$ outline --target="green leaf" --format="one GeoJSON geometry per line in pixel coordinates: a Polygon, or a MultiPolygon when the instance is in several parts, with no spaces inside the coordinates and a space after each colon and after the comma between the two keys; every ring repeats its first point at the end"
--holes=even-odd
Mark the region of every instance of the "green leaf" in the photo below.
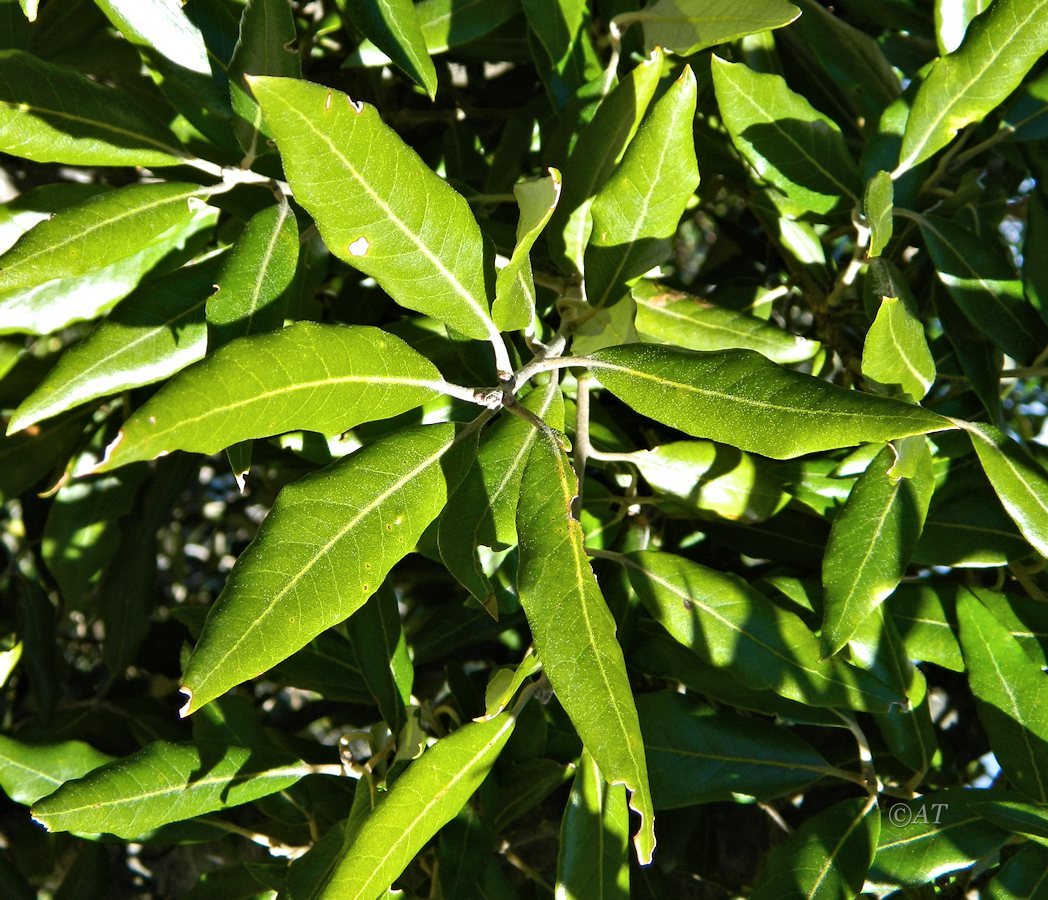
{"type": "Polygon", "coordinates": [[[530,27],[535,34],[555,68],[562,71],[570,59],[572,50],[584,39],[583,33],[588,9],[586,0],[522,0],[522,5],[530,27]]]}
{"type": "Polygon", "coordinates": [[[781,460],[812,452],[949,429],[950,421],[919,407],[884,398],[843,389],[816,378],[779,367],[758,353],[746,350],[711,352],[684,351],[660,346],[632,345],[601,350],[585,361],[606,388],[640,413],[697,437],[706,438],[781,460]]]}
{"type": "Polygon", "coordinates": [[[0,735],[0,787],[15,803],[30,805],[52,793],[64,783],[81,777],[111,761],[113,757],[96,750],[88,744],[74,740],[49,744],[31,744],[21,742],[5,735],[0,735]]]}
{"type": "Polygon", "coordinates": [[[1012,93],[1032,66],[1048,51],[1048,0],[996,0],[986,14],[973,21],[960,48],[937,61],[921,85],[913,102],[902,141],[900,163],[893,174],[894,178],[925,160],[947,145],[962,128],[983,118],[1012,93]]]}
{"type": "Polygon", "coordinates": [[[407,722],[406,703],[410,700],[413,672],[401,624],[396,595],[392,588],[385,584],[346,622],[357,664],[383,718],[394,735],[398,735],[407,722]]]}
{"type": "Polygon", "coordinates": [[[335,326],[301,322],[280,331],[238,339],[173,379],[128,419],[99,469],[109,469],[135,461],[151,459],[177,449],[210,454],[241,441],[300,429],[336,435],[361,423],[394,416],[436,396],[442,383],[436,368],[399,339],[369,326],[335,326]]]}
{"type": "Polygon", "coordinates": [[[560,202],[547,235],[552,260],[567,269],[582,273],[584,253],[592,231],[591,205],[594,197],[606,182],[634,136],[653,97],[662,72],[663,58],[661,50],[656,49],[649,57],[634,67],[599,105],[592,119],[581,132],[563,171],[564,184],[560,202]]]}
{"type": "Polygon", "coordinates": [[[631,296],[627,294],[610,305],[586,311],[572,330],[572,349],[576,354],[585,355],[607,347],[636,342],[640,339],[635,329],[636,305],[631,296]]]}
{"type": "Polygon", "coordinates": [[[249,162],[264,151],[264,143],[260,138],[268,137],[261,109],[251,95],[244,75],[266,75],[296,78],[301,76],[300,56],[293,45],[297,37],[291,6],[287,0],[249,0],[241,14],[239,36],[229,67],[230,100],[234,114],[233,131],[249,162]]]}
{"type": "Polygon", "coordinates": [[[1022,284],[995,237],[981,237],[950,220],[935,216],[927,216],[920,219],[921,231],[940,280],[966,317],[975,327],[990,337],[997,346],[1021,362],[1031,362],[1048,342],[1048,326],[1024,297],[1022,284]]]}
{"type": "Polygon", "coordinates": [[[12,433],[94,399],[164,379],[203,357],[206,347],[205,303],[217,273],[217,260],[186,267],[164,277],[147,280],[94,331],[80,343],[65,351],[37,388],[24,399],[11,418],[7,432],[12,433]]]}
{"type": "Polygon", "coordinates": [[[993,0],[935,0],[935,34],[941,55],[951,53],[960,47],[970,22],[990,5],[993,0]]]}
{"type": "Polygon", "coordinates": [[[109,191],[59,213],[27,232],[0,260],[0,332],[11,331],[49,334],[74,322],[88,320],[105,312],[136,287],[146,273],[172,252],[180,249],[193,234],[213,225],[218,212],[199,199],[207,190],[194,185],[171,183],[134,185],[109,191]]]}
{"type": "Polygon", "coordinates": [[[282,753],[263,753],[243,747],[207,744],[177,744],[158,740],[132,756],[109,764],[76,781],[70,781],[32,807],[32,816],[50,832],[71,831],[87,834],[111,834],[128,839],[138,837],[160,826],[249,802],[287,788],[317,768],[282,753]]]}
{"type": "Polygon", "coordinates": [[[683,56],[689,56],[701,50],[746,36],[785,26],[800,16],[800,10],[784,0],[658,0],[639,11],[620,13],[613,21],[622,32],[637,21],[642,25],[646,51],[661,47],[683,56]]]}
{"type": "Polygon", "coordinates": [[[70,454],[82,438],[85,422],[85,414],[81,412],[64,417],[33,431],[0,437],[0,500],[10,499],[33,487],[60,464],[64,465],[70,454]]]}
{"type": "Polygon", "coordinates": [[[218,276],[217,289],[207,302],[206,315],[209,327],[209,349],[214,350],[236,338],[255,333],[276,330],[283,324],[285,302],[280,302],[294,276],[297,264],[299,244],[297,222],[287,202],[282,198],[279,204],[254,215],[224,259],[218,276]]]}
{"type": "Polygon", "coordinates": [[[347,6],[355,24],[377,47],[391,58],[400,69],[426,90],[431,99],[435,97],[437,89],[437,74],[429,53],[417,6],[410,0],[348,0],[347,6]]]}
{"type": "Polygon", "coordinates": [[[638,710],[643,731],[655,806],[659,809],[670,809],[743,797],[764,800],[803,790],[832,771],[825,759],[804,741],[784,727],[763,719],[747,717],[728,712],[716,712],[695,703],[691,698],[668,692],[642,694],[638,699],[638,710]]]}
{"type": "Polygon", "coordinates": [[[536,295],[530,259],[530,251],[555,210],[561,193],[562,181],[559,170],[550,167],[548,176],[518,183],[513,190],[520,211],[516,234],[516,244],[508,264],[498,272],[496,286],[496,295],[492,308],[492,319],[502,331],[530,329],[535,312],[536,295]]]}
{"type": "Polygon", "coordinates": [[[630,807],[642,818],[634,842],[640,864],[650,863],[655,844],[652,809],[637,714],[613,620],[585,555],[583,530],[570,511],[578,489],[574,473],[553,432],[543,431],[534,445],[524,473],[517,516],[519,547],[517,589],[546,675],[584,745],[610,784],[624,784],[630,792],[630,807]]]}
{"type": "Polygon", "coordinates": [[[914,401],[920,401],[926,394],[936,379],[936,365],[927,343],[922,320],[903,298],[884,296],[881,300],[877,315],[867,334],[863,348],[862,371],[865,378],[888,393],[897,389],[914,401]]]}
{"type": "Polygon", "coordinates": [[[390,886],[433,835],[459,812],[487,775],[513,730],[515,719],[509,714],[502,714],[485,722],[470,723],[440,740],[409,766],[382,801],[362,822],[318,891],[319,898],[375,897],[390,886]]]}
{"type": "Polygon", "coordinates": [[[802,826],[774,849],[765,866],[764,875],[756,884],[750,896],[756,900],[771,900],[783,897],[825,898],[854,897],[860,895],[878,843],[881,818],[876,796],[842,801],[805,820],[802,826]]]}
{"type": "MultiPolygon", "coordinates": [[[[530,422],[514,415],[503,415],[482,435],[474,465],[453,494],[441,515],[438,533],[438,545],[441,557],[451,574],[486,608],[491,608],[494,601],[494,589],[478,555],[478,548],[482,546],[497,550],[513,546],[517,542],[516,511],[520,495],[520,485],[530,452],[539,436],[537,428],[530,422]]],[[[548,384],[532,391],[521,402],[522,406],[554,427],[563,426],[563,400],[558,383],[552,379],[548,384]]]]}
{"type": "Polygon", "coordinates": [[[1011,857],[985,888],[985,895],[993,900],[1036,900],[1044,895],[1045,887],[1048,882],[1048,849],[1034,844],[1028,844],[1011,857]]]}
{"type": "Polygon", "coordinates": [[[456,442],[454,425],[446,424],[411,428],[393,434],[284,489],[248,549],[239,558],[209,616],[182,680],[188,699],[182,713],[188,715],[232,687],[259,675],[297,651],[326,629],[350,616],[378,589],[392,565],[413,550],[421,534],[445,504],[448,491],[444,457],[456,442]]]}
{"type": "Polygon", "coordinates": [[[820,659],[817,639],[799,617],[775,604],[736,575],[719,572],[675,555],[654,551],[639,551],[618,558],[627,568],[631,584],[650,613],[675,639],[715,667],[727,670],[747,687],[771,690],[786,698],[817,706],[863,709],[879,709],[904,700],[902,695],[860,670],[834,659],[820,659]]]}
{"type": "Polygon", "coordinates": [[[838,127],[831,119],[819,112],[802,96],[793,92],[781,76],[755,72],[743,64],[728,63],[714,55],[712,59],[714,88],[723,120],[738,150],[761,177],[781,190],[794,202],[814,213],[825,215],[853,205],[860,197],[858,170],[838,127]]]}
{"type": "Polygon", "coordinates": [[[637,451],[631,459],[647,482],[660,494],[678,498],[685,508],[713,513],[724,518],[754,522],[769,518],[789,501],[781,482],[765,461],[732,448],[706,441],[680,441],[661,445],[647,451],[637,451]]]}
{"type": "Polygon", "coordinates": [[[943,875],[964,869],[995,852],[1009,839],[1008,833],[987,822],[975,809],[976,804],[989,799],[997,792],[989,790],[950,789],[926,794],[907,801],[895,801],[890,804],[882,821],[877,852],[867,879],[868,884],[878,886],[901,886],[923,888],[943,875]]]}
{"type": "Polygon", "coordinates": [[[557,896],[572,898],[626,899],[630,897],[628,855],[629,825],[625,789],[619,785],[608,785],[592,757],[585,751],[580,760],[561,824],[556,887],[557,896]]]}
{"type": "Polygon", "coordinates": [[[1030,544],[1043,556],[1048,556],[1048,473],[1021,447],[992,425],[957,422],[968,434],[983,469],[1006,510],[1030,544]]]}
{"type": "Polygon", "coordinates": [[[893,230],[894,184],[889,173],[881,171],[868,181],[863,200],[863,210],[870,233],[870,240],[866,257],[873,258],[880,256],[890,241],[893,230]]]}
{"type": "Polygon", "coordinates": [[[971,595],[958,598],[957,611],[960,627],[960,640],[969,675],[969,683],[976,698],[979,717],[997,759],[1012,785],[1039,803],[1048,803],[1048,679],[995,616],[971,595]]]}
{"type": "Polygon", "coordinates": [[[382,121],[376,109],[333,90],[298,80],[260,77],[248,79],[277,142],[286,173],[296,199],[314,217],[322,237],[334,255],[374,278],[400,305],[437,317],[469,338],[486,339],[498,330],[489,315],[481,232],[465,200],[437,175],[382,121]]]}
{"type": "Polygon", "coordinates": [[[91,80],[76,71],[44,61],[31,54],[15,50],[0,51],[0,151],[38,162],[57,162],[75,165],[136,166],[160,167],[178,164],[185,154],[175,136],[131,98],[116,89],[91,80]]]}
{"type": "Polygon", "coordinates": [[[891,470],[897,459],[897,451],[890,445],[884,447],[856,482],[844,506],[833,522],[822,570],[825,604],[821,643],[823,655],[830,656],[840,650],[867,616],[894,592],[906,571],[912,551],[920,536],[934,487],[931,455],[925,440],[913,477],[892,477],[891,470]]]}
{"type": "Polygon", "coordinates": [[[692,125],[696,106],[696,82],[690,66],[686,66],[680,77],[658,101],[644,120],[619,165],[600,189],[592,203],[592,232],[584,256],[586,298],[592,307],[611,305],[626,292],[626,283],[664,260],[671,250],[671,242],[687,203],[699,182],[692,125]]]}
{"type": "Polygon", "coordinates": [[[975,809],[992,823],[1011,832],[1038,838],[1048,838],[1048,811],[1032,804],[1007,800],[991,800],[984,803],[975,804],[975,809]]]}
{"type": "Polygon", "coordinates": [[[732,349],[746,349],[755,350],[775,362],[785,364],[803,362],[816,354],[821,346],[818,342],[794,335],[765,320],[744,312],[719,306],[707,300],[660,286],[652,282],[640,281],[631,290],[637,307],[636,328],[642,339],[671,344],[691,350],[708,351],[732,349]]]}

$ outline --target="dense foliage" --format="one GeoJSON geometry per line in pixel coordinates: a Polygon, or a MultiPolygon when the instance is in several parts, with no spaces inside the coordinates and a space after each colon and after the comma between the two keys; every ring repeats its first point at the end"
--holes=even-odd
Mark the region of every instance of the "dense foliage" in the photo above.
{"type": "Polygon", "coordinates": [[[0,895],[22,897],[532,898],[931,895],[1044,896],[1048,830],[1048,431],[1048,0],[651,0],[143,0],[0,0],[0,335],[2,553],[0,627],[0,895]]]}

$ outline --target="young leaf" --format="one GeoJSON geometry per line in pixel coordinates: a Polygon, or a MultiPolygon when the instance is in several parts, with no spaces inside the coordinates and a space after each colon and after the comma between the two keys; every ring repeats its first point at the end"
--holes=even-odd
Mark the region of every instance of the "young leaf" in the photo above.
{"type": "Polygon", "coordinates": [[[707,351],[734,349],[755,350],[775,362],[782,364],[798,363],[810,359],[821,348],[818,342],[792,334],[765,320],[744,312],[718,306],[710,301],[642,280],[632,287],[631,293],[637,308],[636,329],[642,338],[655,343],[665,343],[692,350],[707,351]]]}
{"type": "Polygon", "coordinates": [[[84,742],[73,740],[50,744],[27,744],[5,735],[0,735],[0,787],[7,796],[16,803],[30,805],[52,793],[64,783],[80,778],[111,761],[113,757],[100,752],[84,742]]]}
{"type": "Polygon", "coordinates": [[[206,744],[177,744],[158,740],[129,758],[114,761],[78,780],[67,783],[32,807],[32,816],[50,832],[69,831],[90,834],[111,834],[131,840],[160,826],[246,803],[289,787],[316,768],[283,753],[263,753],[243,747],[206,744]]]}
{"type": "Polygon", "coordinates": [[[1024,651],[1020,645],[990,611],[970,594],[958,598],[957,611],[960,628],[960,640],[979,716],[997,760],[1013,785],[1038,803],[1048,803],[1048,678],[1024,651]]]}
{"type": "Polygon", "coordinates": [[[785,26],[800,16],[800,9],[783,0],[658,0],[639,11],[621,13],[613,19],[619,30],[624,31],[631,25],[638,22],[642,25],[646,51],[660,47],[683,56],[689,56],[701,50],[746,36],[785,26]]]}
{"type": "Polygon", "coordinates": [[[608,785],[591,755],[584,751],[579,763],[560,829],[560,847],[557,864],[556,898],[600,898],[604,900],[626,900],[630,897],[628,855],[629,825],[625,789],[620,785],[608,785]]]}
{"type": "Polygon", "coordinates": [[[315,896],[326,898],[375,897],[387,889],[434,834],[457,814],[484,780],[513,730],[516,719],[505,712],[485,722],[470,723],[438,741],[410,766],[395,783],[387,796],[362,822],[335,863],[329,875],[316,888],[315,896]]]}
{"type": "Polygon", "coordinates": [[[924,161],[948,144],[960,129],[983,118],[1014,91],[1028,71],[1048,50],[1048,0],[995,0],[988,12],[973,21],[960,48],[937,61],[919,88],[909,115],[900,152],[901,159],[893,178],[924,161]]]}
{"type": "Polygon", "coordinates": [[[870,233],[870,240],[867,254],[868,258],[879,257],[890,241],[893,230],[894,184],[889,173],[880,171],[867,183],[863,201],[863,210],[870,233]]]}
{"type": "Polygon", "coordinates": [[[962,426],[968,434],[981,464],[1004,507],[1024,536],[1042,556],[1048,556],[1048,474],[1025,450],[996,428],[987,424],[965,423],[962,426]]]}
{"type": "Polygon", "coordinates": [[[659,346],[633,345],[600,350],[585,362],[607,389],[641,413],[697,437],[706,438],[774,458],[786,459],[812,452],[944,430],[953,426],[946,418],[912,405],[843,389],[816,378],[779,367],[756,352],[743,350],[702,353],[659,346]]]}
{"type": "Polygon", "coordinates": [[[94,399],[164,379],[203,357],[206,349],[205,303],[214,283],[218,267],[216,259],[181,269],[160,278],[147,280],[83,341],[66,351],[33,392],[24,399],[11,418],[7,432],[12,433],[94,399]]]}
{"type": "Polygon", "coordinates": [[[626,283],[665,259],[685,207],[699,182],[692,127],[696,103],[696,81],[690,67],[685,67],[684,72],[656,104],[642,124],[620,164],[595,197],[591,207],[593,229],[584,257],[586,297],[592,307],[610,306],[626,292],[626,283]]]}
{"type": "Polygon", "coordinates": [[[266,75],[296,78],[301,76],[300,58],[293,45],[297,37],[292,11],[288,0],[249,0],[241,14],[238,40],[229,65],[230,100],[234,114],[233,131],[249,162],[264,151],[260,136],[267,136],[261,109],[250,94],[244,75],[266,75]]]}
{"type": "Polygon", "coordinates": [[[887,391],[897,389],[914,401],[921,401],[935,381],[936,372],[935,362],[928,346],[922,321],[902,298],[886,296],[881,298],[880,308],[864,342],[862,362],[862,370],[864,377],[887,391]]]}
{"type": "Polygon", "coordinates": [[[969,321],[1004,351],[1022,362],[1031,362],[1048,343],[1048,326],[1024,297],[1022,284],[995,239],[982,238],[950,220],[934,216],[921,217],[921,231],[940,280],[969,321]]]}
{"type": "Polygon", "coordinates": [[[878,709],[903,700],[902,696],[866,673],[836,660],[820,659],[817,639],[799,617],[777,606],[737,576],[715,571],[673,554],[645,550],[618,557],[626,567],[632,585],[652,616],[678,641],[717,668],[726,669],[750,688],[772,690],[784,697],[817,706],[865,709],[878,709]]]}
{"type": "Polygon", "coordinates": [[[712,710],[678,694],[661,691],[640,695],[638,706],[656,809],[670,809],[733,799],[742,796],[766,800],[804,789],[826,775],[831,767],[818,752],[786,728],[766,720],[712,710]]]}
{"type": "Polygon", "coordinates": [[[348,7],[356,26],[405,73],[426,90],[432,100],[437,90],[437,74],[429,53],[416,5],[410,0],[349,0],[348,7]]]}
{"type": "Polygon", "coordinates": [[[731,64],[714,55],[712,59],[714,87],[724,123],[738,149],[760,176],[781,190],[793,201],[808,210],[823,215],[855,203],[860,194],[858,170],[838,127],[831,119],[814,109],[806,99],[790,90],[781,76],[755,72],[743,64],[731,64]]]}
{"type": "Polygon", "coordinates": [[[222,264],[215,293],[207,300],[206,316],[209,328],[209,350],[213,351],[235,338],[255,333],[276,330],[283,324],[285,303],[279,301],[292,281],[296,270],[299,244],[297,222],[287,202],[282,198],[277,205],[261,211],[250,220],[222,264]]]}
{"type": "Polygon", "coordinates": [[[891,471],[899,454],[891,445],[884,447],[856,482],[843,508],[833,521],[823,566],[825,605],[821,643],[823,655],[828,657],[840,650],[860,625],[897,587],[903,576],[922,529],[934,487],[931,455],[924,440],[918,453],[917,468],[912,477],[893,477],[891,471]]]}
{"type": "Polygon", "coordinates": [[[299,322],[281,331],[241,338],[176,377],[128,419],[98,470],[154,458],[177,449],[211,454],[240,441],[300,429],[336,435],[364,422],[395,416],[437,395],[441,381],[437,368],[397,338],[368,326],[334,326],[299,322]]]}
{"type": "Polygon", "coordinates": [[[878,843],[881,818],[876,796],[842,801],[806,820],[802,827],[774,849],[765,866],[765,872],[750,896],[756,900],[775,900],[782,897],[802,896],[811,900],[860,895],[878,843]]]}
{"type": "Polygon", "coordinates": [[[519,547],[517,588],[545,673],[587,750],[591,754],[609,784],[624,784],[630,792],[630,807],[641,816],[640,828],[633,841],[641,864],[651,862],[655,842],[652,810],[639,725],[621,649],[615,634],[615,624],[585,555],[583,530],[570,511],[579,487],[569,462],[552,432],[543,430],[533,447],[524,473],[517,516],[519,547]]]}
{"type": "Polygon", "coordinates": [[[240,556],[209,616],[183,677],[183,690],[188,696],[182,715],[190,714],[231,687],[260,675],[360,608],[379,587],[392,565],[413,550],[419,537],[446,502],[449,477],[443,469],[445,455],[456,444],[455,426],[443,424],[404,429],[284,489],[248,549],[240,556]]]}
{"type": "Polygon", "coordinates": [[[563,171],[564,185],[561,199],[547,234],[551,257],[558,265],[582,273],[584,253],[592,230],[591,206],[594,197],[602,187],[634,136],[655,92],[662,71],[663,57],[661,50],[655,49],[649,57],[634,67],[601,103],[592,119],[582,131],[563,171]]]}
{"type": "Polygon", "coordinates": [[[78,72],[45,61],[31,54],[16,50],[0,51],[0,150],[29,160],[92,166],[134,165],[160,167],[178,164],[185,154],[176,137],[133,100],[114,88],[93,81],[78,72]]]}
{"type": "Polygon", "coordinates": [[[436,317],[468,337],[485,340],[497,329],[489,315],[481,232],[465,200],[441,179],[382,121],[376,109],[329,88],[292,79],[257,77],[248,80],[274,135],[295,197],[315,220],[322,236],[334,255],[376,279],[398,304],[436,317]]]}
{"type": "Polygon", "coordinates": [[[530,328],[535,311],[535,289],[530,259],[530,250],[555,211],[561,193],[562,181],[558,170],[551,168],[547,177],[519,183],[513,188],[520,212],[516,235],[516,244],[509,262],[497,275],[496,296],[492,308],[492,319],[503,332],[530,328]]]}

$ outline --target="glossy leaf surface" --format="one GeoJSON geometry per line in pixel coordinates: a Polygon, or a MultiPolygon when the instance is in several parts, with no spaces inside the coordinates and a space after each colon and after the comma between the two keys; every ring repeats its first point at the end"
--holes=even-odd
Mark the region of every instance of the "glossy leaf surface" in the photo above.
{"type": "Polygon", "coordinates": [[[437,90],[437,79],[435,67],[430,57],[418,13],[412,0],[349,0],[348,6],[353,15],[356,24],[380,50],[384,52],[433,98],[437,90]]]}
{"type": "Polygon", "coordinates": [[[0,735],[0,786],[10,799],[17,803],[31,804],[52,793],[64,783],[80,778],[111,761],[112,757],[83,742],[73,741],[42,745],[24,743],[5,735],[0,735]]]}

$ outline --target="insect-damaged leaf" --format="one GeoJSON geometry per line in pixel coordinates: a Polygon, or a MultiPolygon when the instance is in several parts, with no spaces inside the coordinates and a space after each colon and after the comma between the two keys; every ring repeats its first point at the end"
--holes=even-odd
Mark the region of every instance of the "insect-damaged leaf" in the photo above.
{"type": "Polygon", "coordinates": [[[640,828],[633,840],[642,865],[651,861],[655,841],[652,810],[639,723],[614,622],[586,557],[582,528],[570,511],[578,489],[575,475],[553,432],[544,430],[532,449],[524,474],[517,516],[519,547],[518,592],[546,675],[585,746],[610,784],[625,784],[631,795],[630,807],[641,816],[640,828]]]}
{"type": "Polygon", "coordinates": [[[480,229],[465,200],[437,175],[381,119],[376,109],[331,89],[295,79],[255,77],[248,80],[274,136],[295,198],[314,218],[326,244],[336,256],[371,276],[401,305],[434,316],[468,337],[486,339],[497,329],[491,320],[483,261],[484,251],[480,229]]]}
{"type": "Polygon", "coordinates": [[[392,565],[414,549],[419,537],[446,502],[449,480],[454,485],[470,442],[464,438],[458,452],[444,458],[456,443],[455,426],[447,424],[404,429],[284,488],[249,548],[239,558],[210,614],[182,679],[188,699],[182,714],[189,714],[237,684],[257,676],[293,654],[326,629],[350,616],[378,589],[392,565]]]}

